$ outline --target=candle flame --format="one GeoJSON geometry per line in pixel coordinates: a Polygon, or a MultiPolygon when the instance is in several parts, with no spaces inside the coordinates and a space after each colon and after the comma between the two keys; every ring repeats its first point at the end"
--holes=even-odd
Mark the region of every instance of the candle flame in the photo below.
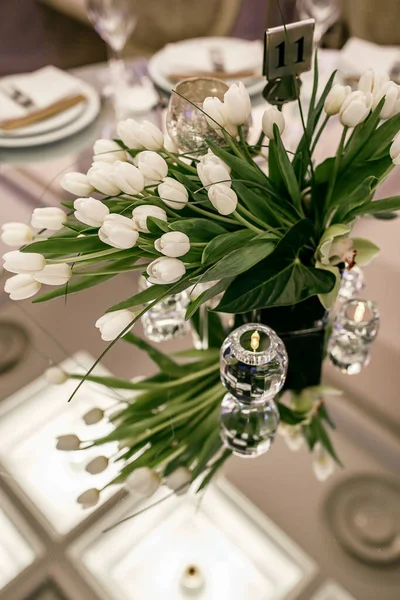
{"type": "Polygon", "coordinates": [[[251,341],[250,345],[254,352],[259,348],[260,340],[260,336],[258,331],[256,329],[251,336],[251,341]]]}
{"type": "Polygon", "coordinates": [[[356,323],[360,323],[363,319],[365,312],[365,307],[363,303],[359,302],[356,307],[354,315],[354,320],[356,323]]]}

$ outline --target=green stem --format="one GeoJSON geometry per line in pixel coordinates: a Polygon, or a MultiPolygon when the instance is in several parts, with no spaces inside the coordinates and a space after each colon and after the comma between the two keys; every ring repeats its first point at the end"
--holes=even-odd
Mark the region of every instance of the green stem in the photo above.
{"type": "Polygon", "coordinates": [[[245,156],[248,162],[252,165],[254,165],[254,161],[249,152],[248,146],[243,133],[243,129],[240,125],[238,129],[239,133],[240,143],[241,143],[245,156]]]}
{"type": "Polygon", "coordinates": [[[77,256],[65,257],[62,259],[47,259],[46,263],[53,264],[59,264],[67,262],[74,262],[74,263],[93,259],[100,258],[104,256],[107,256],[121,252],[120,249],[111,248],[110,250],[105,250],[94,253],[77,256]]]}
{"type": "Polygon", "coordinates": [[[192,173],[197,175],[197,169],[187,164],[181,160],[175,155],[164,148],[163,150],[172,161],[192,173]]]}
{"type": "Polygon", "coordinates": [[[318,131],[312,144],[310,150],[311,156],[315,150],[316,147],[322,133],[330,117],[330,115],[327,115],[324,120],[319,130],[318,131]]]}
{"type": "Polygon", "coordinates": [[[148,263],[142,263],[137,265],[133,265],[127,268],[114,271],[110,270],[110,271],[105,270],[104,272],[100,271],[85,271],[87,272],[76,270],[72,270],[72,274],[80,277],[85,276],[111,275],[112,274],[116,275],[122,273],[146,268],[148,263]]]}
{"type": "Polygon", "coordinates": [[[345,126],[343,129],[342,135],[340,140],[335,159],[334,166],[331,178],[330,178],[328,190],[326,198],[324,205],[325,205],[325,209],[328,209],[331,201],[341,160],[344,147],[345,140],[348,129],[349,128],[345,126]]]}
{"type": "Polygon", "coordinates": [[[263,233],[263,230],[260,229],[252,224],[243,217],[235,210],[232,214],[233,214],[237,221],[244,225],[245,225],[245,227],[257,233],[263,233]]]}
{"type": "Polygon", "coordinates": [[[191,242],[190,245],[192,247],[205,247],[207,244],[207,242],[199,242],[195,243],[191,242]]]}
{"type": "Polygon", "coordinates": [[[202,209],[196,206],[189,202],[188,206],[194,211],[208,218],[209,219],[211,218],[222,222],[236,225],[236,224],[235,220],[225,217],[210,212],[202,209]]]}
{"type": "Polygon", "coordinates": [[[244,158],[243,154],[242,154],[232,138],[232,137],[223,130],[222,131],[225,139],[228,144],[233,151],[240,159],[244,160],[244,158]]]}
{"type": "MultiPolygon", "coordinates": [[[[238,212],[240,212],[245,216],[252,220],[255,223],[259,225],[264,229],[266,229],[267,225],[260,219],[254,215],[248,210],[243,206],[238,204],[238,212]]],[[[272,230],[274,228],[268,228],[272,230]]]]}

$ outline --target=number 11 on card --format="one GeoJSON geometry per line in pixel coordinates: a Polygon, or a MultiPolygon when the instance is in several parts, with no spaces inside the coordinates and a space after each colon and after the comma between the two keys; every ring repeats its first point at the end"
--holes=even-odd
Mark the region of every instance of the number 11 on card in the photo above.
{"type": "Polygon", "coordinates": [[[311,69],[313,47],[314,19],[310,19],[287,25],[286,28],[282,26],[266,30],[265,35],[264,58],[264,67],[263,71],[268,80],[276,79],[291,75],[297,75],[311,69]]]}

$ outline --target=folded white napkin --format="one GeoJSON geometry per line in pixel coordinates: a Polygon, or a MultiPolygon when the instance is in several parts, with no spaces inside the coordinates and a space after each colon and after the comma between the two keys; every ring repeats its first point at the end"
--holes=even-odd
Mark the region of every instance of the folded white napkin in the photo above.
{"type": "Polygon", "coordinates": [[[33,111],[44,108],[58,101],[76,94],[80,92],[80,80],[65,72],[53,66],[47,66],[31,73],[4,77],[0,80],[0,121],[2,120],[20,117],[28,114],[33,111]],[[33,101],[34,105],[28,108],[25,108],[14,101],[5,92],[11,92],[14,88],[19,90],[33,101]]]}
{"type": "Polygon", "coordinates": [[[189,73],[195,71],[214,71],[215,69],[211,57],[210,49],[214,47],[219,48],[223,60],[224,68],[227,72],[234,72],[240,70],[252,69],[261,71],[263,56],[263,44],[259,41],[235,40],[228,38],[221,43],[216,42],[202,43],[197,40],[189,43],[185,42],[166,45],[162,52],[162,68],[165,75],[173,73],[189,73]]]}
{"type": "Polygon", "coordinates": [[[346,43],[340,53],[338,68],[346,77],[359,77],[366,69],[371,68],[379,72],[385,72],[389,73],[396,62],[400,60],[400,46],[382,46],[357,38],[350,38],[346,43]]]}

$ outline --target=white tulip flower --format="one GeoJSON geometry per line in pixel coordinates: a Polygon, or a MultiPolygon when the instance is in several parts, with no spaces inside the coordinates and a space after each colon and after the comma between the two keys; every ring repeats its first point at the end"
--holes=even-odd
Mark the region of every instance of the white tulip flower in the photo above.
{"type": "MultiPolygon", "coordinates": [[[[98,330],[99,328],[102,340],[107,341],[113,341],[128,327],[135,317],[134,313],[126,309],[124,309],[105,314],[96,321],[95,326],[98,330]]],[[[133,327],[133,323],[131,327],[133,327]]]]}
{"type": "Polygon", "coordinates": [[[144,178],[139,169],[130,163],[126,162],[117,161],[112,165],[111,174],[112,179],[119,189],[126,194],[133,195],[139,194],[144,188],[144,178]]]}
{"type": "Polygon", "coordinates": [[[49,264],[44,267],[41,271],[35,273],[33,276],[36,281],[43,284],[50,285],[64,285],[71,279],[72,275],[72,271],[70,265],[66,263],[60,263],[58,264],[49,264]]]}
{"type": "Polygon", "coordinates": [[[251,111],[251,102],[249,94],[246,88],[242,82],[239,82],[231,85],[224,95],[224,110],[226,121],[231,123],[236,126],[243,125],[249,118],[251,111]]]}
{"type": "Polygon", "coordinates": [[[117,142],[107,139],[99,139],[94,143],[93,150],[94,151],[93,162],[103,162],[107,163],[112,164],[117,161],[124,161],[128,159],[126,153],[117,142]]]}
{"type": "Polygon", "coordinates": [[[93,459],[87,464],[85,468],[86,472],[91,473],[89,474],[95,475],[101,473],[107,469],[109,463],[109,459],[107,457],[103,456],[98,456],[93,459]]]}
{"type": "Polygon", "coordinates": [[[203,109],[208,125],[214,130],[219,130],[223,127],[225,127],[226,121],[225,108],[223,102],[219,98],[215,97],[207,97],[203,103],[203,109]]]}
{"type": "Polygon", "coordinates": [[[187,468],[182,466],[175,469],[172,474],[167,477],[166,482],[167,487],[175,492],[176,495],[181,495],[187,492],[191,482],[192,478],[191,471],[187,468]]]}
{"type": "Polygon", "coordinates": [[[238,203],[238,199],[236,193],[232,189],[225,185],[221,183],[217,184],[213,184],[208,190],[208,197],[210,201],[219,214],[224,215],[229,215],[235,211],[238,203]]]}
{"type": "Polygon", "coordinates": [[[172,231],[164,234],[158,239],[154,242],[154,246],[157,251],[168,257],[176,258],[183,256],[189,252],[190,248],[190,240],[188,236],[184,233],[177,231],[172,231]]]}
{"type": "Polygon", "coordinates": [[[3,265],[4,269],[10,272],[20,274],[33,274],[42,270],[46,265],[45,257],[38,253],[34,253],[22,252],[18,250],[14,250],[6,253],[3,256],[4,263],[3,265]]]}
{"type": "Polygon", "coordinates": [[[384,96],[385,100],[380,115],[381,119],[388,119],[392,117],[400,112],[400,88],[397,84],[392,81],[389,81],[381,87],[379,92],[374,97],[372,107],[374,110],[384,96]]]}
{"type": "Polygon", "coordinates": [[[395,165],[399,165],[400,163],[400,132],[398,132],[398,133],[393,140],[393,141],[390,148],[390,156],[392,160],[395,165]]]}
{"type": "Polygon", "coordinates": [[[98,236],[102,242],[118,249],[128,249],[133,247],[137,242],[139,235],[135,221],[122,215],[113,213],[106,216],[98,232],[98,236]]]}
{"type": "Polygon", "coordinates": [[[262,119],[262,129],[265,135],[270,139],[274,139],[274,129],[273,127],[275,123],[278,128],[280,135],[282,135],[285,129],[285,119],[283,113],[275,106],[271,106],[265,110],[262,119]]]}
{"type": "Polygon", "coordinates": [[[161,482],[159,475],[147,467],[141,467],[134,470],[127,478],[125,482],[125,486],[129,492],[139,494],[145,498],[149,498],[157,491],[160,486],[161,482]]]}
{"type": "Polygon", "coordinates": [[[370,93],[374,96],[380,92],[381,87],[389,81],[389,75],[386,73],[382,73],[376,72],[372,69],[367,69],[361,76],[358,83],[358,90],[366,93],[370,93]]]}
{"type": "Polygon", "coordinates": [[[41,208],[35,208],[32,215],[31,220],[31,226],[40,229],[46,229],[50,230],[55,231],[62,229],[63,224],[66,220],[67,216],[64,210],[58,207],[45,207],[41,208]]]}
{"type": "Polygon", "coordinates": [[[149,233],[149,230],[147,226],[147,217],[153,217],[167,222],[167,215],[164,209],[154,205],[141,205],[133,209],[132,214],[133,218],[136,223],[136,227],[140,232],[149,233]]]}
{"type": "Polygon", "coordinates": [[[151,151],[143,151],[138,156],[138,167],[145,179],[147,183],[156,183],[162,181],[168,174],[168,165],[164,159],[164,158],[155,152],[151,151]]]}
{"type": "Polygon", "coordinates": [[[62,435],[57,438],[57,442],[56,449],[63,451],[74,451],[80,449],[81,445],[81,440],[74,434],[68,434],[66,435],[62,435]]]}
{"type": "Polygon", "coordinates": [[[94,506],[98,504],[100,497],[100,493],[98,489],[92,488],[84,492],[77,498],[77,502],[82,505],[84,509],[92,508],[94,506]]]}
{"type": "Polygon", "coordinates": [[[105,162],[95,162],[89,170],[87,174],[87,177],[89,181],[97,191],[109,196],[114,196],[120,194],[121,191],[114,181],[112,175],[112,164],[105,162]]]}
{"type": "Polygon", "coordinates": [[[89,195],[94,192],[94,188],[89,181],[86,174],[78,172],[70,172],[63,176],[60,182],[61,187],[67,191],[77,196],[84,197],[89,195]]]}
{"type": "Polygon", "coordinates": [[[99,423],[104,417],[104,412],[102,409],[98,408],[93,408],[83,415],[83,420],[87,426],[93,425],[99,423]]]}
{"type": "Polygon", "coordinates": [[[117,133],[125,145],[130,149],[144,149],[152,151],[158,151],[162,149],[164,145],[164,136],[158,127],[151,122],[146,120],[140,123],[131,118],[120,122],[117,126],[117,133]]]}
{"type": "Polygon", "coordinates": [[[147,266],[148,282],[161,285],[174,283],[180,280],[186,271],[183,262],[176,258],[164,257],[159,257],[147,266]]]}
{"type": "Polygon", "coordinates": [[[349,94],[345,99],[339,113],[339,117],[342,125],[349,127],[355,127],[366,119],[371,109],[373,98],[369,92],[365,93],[361,91],[356,91],[349,94]]]}
{"type": "Polygon", "coordinates": [[[32,275],[26,274],[18,274],[8,279],[5,283],[4,288],[5,292],[9,294],[11,300],[21,300],[29,298],[40,292],[41,284],[35,281],[32,275]]]}
{"type": "Polygon", "coordinates": [[[332,87],[327,96],[324,105],[324,109],[327,115],[331,116],[339,113],[345,99],[351,92],[351,87],[337,84],[332,87]]]}
{"type": "Polygon", "coordinates": [[[208,153],[201,157],[200,161],[197,164],[197,172],[203,186],[207,187],[215,183],[222,183],[230,188],[231,184],[230,167],[209,150],[208,153]]]}
{"type": "Polygon", "coordinates": [[[177,154],[179,151],[179,150],[177,146],[173,140],[167,135],[164,135],[164,146],[165,150],[171,153],[177,154]]]}
{"type": "Polygon", "coordinates": [[[158,187],[158,193],[161,199],[166,205],[175,210],[180,210],[184,208],[188,201],[189,196],[187,190],[183,184],[176,180],[170,177],[166,177],[163,181],[158,187]]]}
{"type": "Polygon", "coordinates": [[[58,366],[52,366],[47,369],[44,374],[45,380],[49,383],[56,385],[60,385],[64,383],[68,380],[68,375],[58,366]]]}
{"type": "Polygon", "coordinates": [[[79,198],[74,201],[74,206],[75,210],[74,215],[76,219],[85,224],[94,227],[101,227],[105,219],[109,214],[109,210],[107,206],[100,201],[91,197],[87,198],[79,198]]]}
{"type": "Polygon", "coordinates": [[[314,445],[313,453],[314,455],[312,464],[314,473],[318,481],[322,482],[328,479],[333,473],[335,469],[335,463],[333,459],[324,447],[318,442],[314,445]]]}
{"type": "Polygon", "coordinates": [[[30,227],[24,223],[14,222],[5,223],[2,227],[1,239],[3,243],[9,246],[14,247],[20,247],[32,241],[33,237],[33,233],[30,227]]]}

